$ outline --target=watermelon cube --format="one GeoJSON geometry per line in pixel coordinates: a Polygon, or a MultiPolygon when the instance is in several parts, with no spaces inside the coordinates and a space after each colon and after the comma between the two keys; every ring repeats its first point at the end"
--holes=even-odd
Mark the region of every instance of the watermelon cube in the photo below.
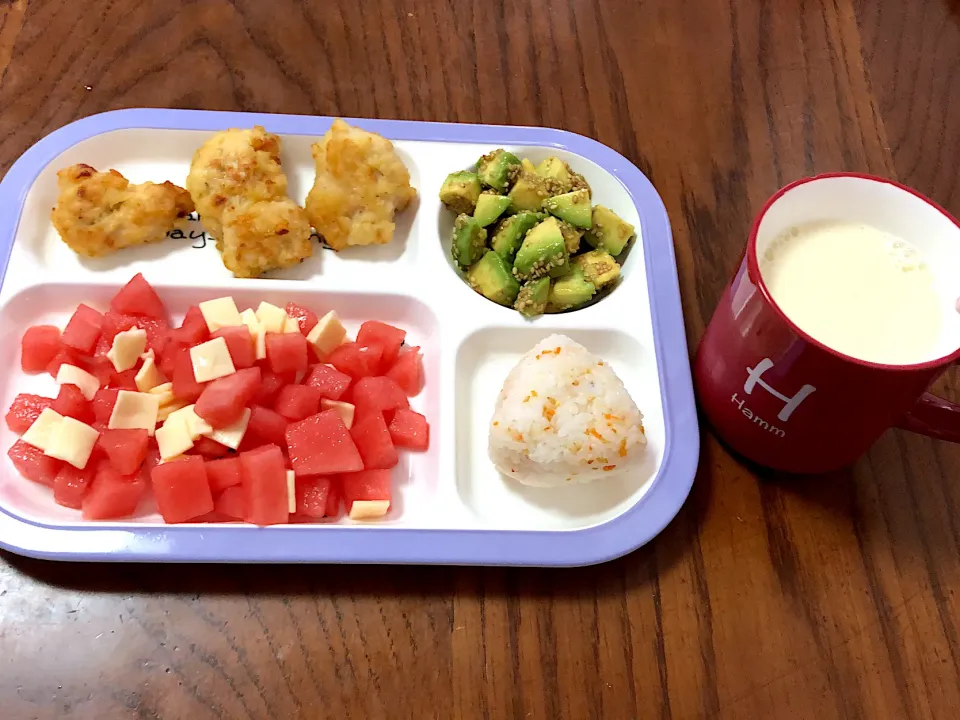
{"type": "Polygon", "coordinates": [[[211,338],[223,337],[227,345],[228,351],[236,369],[250,368],[256,363],[256,351],[253,338],[247,325],[220,328],[211,334],[211,338]]]}
{"type": "Polygon", "coordinates": [[[87,467],[81,470],[76,468],[68,463],[65,463],[53,481],[54,501],[62,506],[74,509],[81,509],[83,497],[93,480],[97,469],[93,463],[88,463],[87,467]]]}
{"type": "Polygon", "coordinates": [[[161,355],[170,337],[170,329],[165,319],[161,318],[145,317],[137,317],[135,321],[136,326],[144,330],[147,336],[147,348],[153,350],[157,356],[161,355]]]}
{"type": "Polygon", "coordinates": [[[207,478],[212,492],[216,494],[230,487],[240,485],[242,476],[240,457],[236,456],[216,459],[206,461],[207,478]]]}
{"type": "Polygon", "coordinates": [[[254,402],[260,405],[271,407],[280,390],[283,386],[293,383],[296,372],[291,372],[279,374],[271,372],[269,369],[261,368],[261,385],[254,398],[254,402]]]}
{"type": "Polygon", "coordinates": [[[395,381],[388,377],[381,376],[377,377],[365,377],[357,381],[352,391],[352,402],[355,407],[356,418],[362,418],[369,414],[381,415],[397,409],[409,407],[409,402],[405,393],[395,381]]]}
{"type": "Polygon", "coordinates": [[[118,389],[112,388],[100,387],[97,391],[91,403],[92,410],[94,415],[95,421],[103,423],[108,423],[113,411],[118,395],[118,389]]]}
{"type": "Polygon", "coordinates": [[[351,472],[363,469],[362,459],[342,419],[336,410],[328,410],[288,426],[286,433],[286,440],[292,466],[297,475],[325,475],[346,472],[351,472]]]}
{"type": "Polygon", "coordinates": [[[416,396],[422,390],[424,382],[424,374],[421,354],[418,347],[411,347],[400,352],[398,358],[386,373],[386,376],[395,381],[408,397],[416,396]]]}
{"type": "Polygon", "coordinates": [[[81,503],[82,517],[87,520],[101,520],[127,517],[134,514],[147,489],[147,483],[139,477],[121,476],[109,463],[103,463],[98,467],[93,480],[83,495],[81,503]]]}
{"type": "Polygon", "coordinates": [[[240,485],[228,487],[215,497],[214,502],[214,508],[215,512],[222,516],[238,520],[243,520],[246,514],[246,507],[244,490],[240,485]]]}
{"type": "Polygon", "coordinates": [[[364,346],[354,342],[342,344],[332,351],[327,359],[328,363],[332,364],[336,369],[355,379],[379,374],[383,350],[382,346],[375,344],[364,346]]]}
{"type": "Polygon", "coordinates": [[[277,373],[305,371],[308,365],[307,344],[306,338],[301,333],[266,333],[265,344],[267,359],[271,371],[277,373]]]}
{"type": "Polygon", "coordinates": [[[188,310],[179,328],[171,331],[171,337],[173,341],[189,346],[197,345],[206,341],[210,338],[208,327],[200,309],[196,306],[191,306],[188,310]]]}
{"type": "Polygon", "coordinates": [[[43,451],[18,439],[7,453],[20,475],[34,482],[52,487],[56,477],[63,465],[62,461],[46,456],[43,451]]]}
{"type": "Polygon", "coordinates": [[[82,354],[92,354],[100,336],[103,317],[101,313],[84,304],[80,304],[69,321],[60,338],[62,344],[82,354]]]}
{"type": "Polygon", "coordinates": [[[245,438],[249,437],[253,440],[259,440],[261,444],[275,444],[283,448],[286,444],[285,435],[288,422],[287,418],[273,410],[254,404],[251,408],[251,414],[246,433],[245,438]]]}
{"type": "Polygon", "coordinates": [[[289,522],[288,495],[284,457],[279,447],[275,445],[268,445],[263,447],[240,454],[242,475],[241,486],[244,491],[245,521],[262,526],[289,522]]]}
{"type": "Polygon", "coordinates": [[[5,417],[7,425],[15,434],[22,435],[36,420],[44,409],[52,407],[55,401],[53,399],[37,395],[23,393],[17,395],[5,417]]]}
{"type": "Polygon", "coordinates": [[[383,500],[392,501],[391,482],[391,470],[373,469],[339,475],[343,499],[349,512],[353,502],[358,501],[383,500]]]}
{"type": "Polygon", "coordinates": [[[429,445],[429,426],[425,417],[421,414],[408,409],[397,409],[388,427],[393,443],[397,447],[413,450],[426,450],[429,445]]]}
{"type": "Polygon", "coordinates": [[[104,452],[111,466],[121,475],[134,475],[140,468],[146,457],[149,443],[148,431],[144,429],[104,429],[98,440],[98,445],[104,452]]]}
{"type": "Polygon", "coordinates": [[[363,322],[357,334],[356,342],[362,346],[378,345],[383,348],[381,362],[381,368],[385,369],[391,367],[397,358],[407,332],[391,325],[374,320],[363,322]]]}
{"type": "Polygon", "coordinates": [[[137,368],[133,368],[119,373],[115,372],[112,375],[108,384],[119,389],[137,392],[138,390],[135,379],[137,372],[137,368]]]}
{"type": "Polygon", "coordinates": [[[281,389],[274,404],[275,411],[290,421],[299,421],[317,413],[319,409],[320,393],[316,388],[303,385],[287,385],[281,389]]]}
{"type": "Polygon", "coordinates": [[[60,386],[59,393],[52,406],[53,410],[64,416],[68,416],[88,424],[95,420],[91,404],[76,385],[67,383],[60,386]]]}
{"type": "Polygon", "coordinates": [[[57,327],[48,325],[28,327],[21,340],[21,367],[24,372],[36,373],[44,371],[61,349],[60,331],[57,327]]]}
{"type": "Polygon", "coordinates": [[[295,483],[296,497],[296,513],[313,518],[321,518],[326,515],[327,505],[331,482],[331,478],[323,476],[297,478],[295,483]]]}
{"type": "Polygon", "coordinates": [[[316,388],[319,392],[322,399],[339,400],[349,388],[352,378],[348,375],[327,364],[313,365],[303,384],[316,388]]]}
{"type": "Polygon", "coordinates": [[[330,482],[326,502],[325,516],[333,518],[339,516],[340,512],[342,495],[340,476],[330,476],[330,482]]]}
{"type": "Polygon", "coordinates": [[[214,505],[203,459],[198,456],[187,456],[182,459],[157,465],[152,471],[151,476],[153,490],[159,511],[165,522],[170,523],[185,522],[199,517],[213,511],[214,505]]]}
{"type": "Polygon", "coordinates": [[[251,403],[261,383],[260,367],[254,367],[241,370],[208,383],[197,400],[194,412],[215,428],[223,428],[233,423],[241,417],[246,406],[251,403]]]}
{"type": "Polygon", "coordinates": [[[175,397],[187,402],[195,402],[202,394],[204,386],[196,381],[188,349],[179,350],[173,362],[173,370],[171,378],[172,384],[172,391],[175,397]]]}
{"type": "Polygon", "coordinates": [[[166,310],[160,298],[153,288],[139,272],[110,300],[110,307],[119,314],[157,318],[163,320],[166,316],[166,310]]]}
{"type": "Polygon", "coordinates": [[[301,333],[305,336],[316,326],[319,320],[318,316],[311,310],[293,302],[287,304],[285,309],[288,316],[296,320],[299,326],[301,333]]]}
{"type": "Polygon", "coordinates": [[[219,442],[207,437],[199,437],[194,442],[193,448],[191,450],[191,454],[195,454],[211,459],[227,457],[231,452],[231,449],[219,442]]]}
{"type": "Polygon", "coordinates": [[[386,424],[381,414],[377,413],[371,413],[359,419],[351,428],[349,432],[363,461],[364,469],[390,469],[397,465],[399,458],[386,424]]]}

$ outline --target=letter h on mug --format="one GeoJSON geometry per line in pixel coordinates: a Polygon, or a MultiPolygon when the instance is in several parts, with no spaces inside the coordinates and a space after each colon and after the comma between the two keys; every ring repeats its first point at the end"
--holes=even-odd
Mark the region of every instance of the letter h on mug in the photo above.
{"type": "Polygon", "coordinates": [[[752,394],[754,388],[758,385],[785,403],[783,409],[776,415],[780,421],[785,422],[803,401],[807,397],[817,389],[813,385],[806,384],[792,397],[788,397],[776,390],[762,379],[763,374],[774,366],[774,362],[769,358],[764,358],[753,368],[746,368],[748,375],[743,387],[745,394],[752,394]]]}

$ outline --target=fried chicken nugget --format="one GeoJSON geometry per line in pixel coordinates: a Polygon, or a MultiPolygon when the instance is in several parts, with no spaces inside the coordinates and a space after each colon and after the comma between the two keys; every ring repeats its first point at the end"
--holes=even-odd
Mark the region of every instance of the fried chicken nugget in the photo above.
{"type": "Polygon", "coordinates": [[[259,126],[249,129],[232,129],[216,133],[197,150],[192,161],[186,184],[206,231],[215,238],[225,265],[238,277],[255,277],[269,270],[292,266],[312,255],[311,230],[305,212],[287,196],[287,180],[280,162],[280,139],[259,126]]]}
{"type": "Polygon", "coordinates": [[[59,198],[51,214],[53,224],[64,242],[77,254],[88,257],[99,257],[127,247],[163,240],[170,229],[186,227],[189,213],[193,211],[193,203],[187,191],[169,182],[132,184],[118,171],[99,172],[89,165],[77,164],[58,171],[59,198]]]}
{"type": "Polygon", "coordinates": [[[390,141],[376,134],[352,127],[338,118],[326,134],[311,147],[316,166],[316,180],[306,199],[305,206],[309,220],[330,247],[337,251],[352,245],[386,244],[392,239],[395,228],[394,215],[406,208],[416,195],[416,190],[410,186],[410,174],[390,141]]]}

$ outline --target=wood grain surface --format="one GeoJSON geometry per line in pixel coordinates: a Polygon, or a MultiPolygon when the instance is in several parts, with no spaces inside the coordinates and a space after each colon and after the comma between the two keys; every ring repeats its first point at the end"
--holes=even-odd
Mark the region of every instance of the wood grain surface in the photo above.
{"type": "MultiPolygon", "coordinates": [[[[560,571],[392,567],[245,567],[65,565],[0,554],[0,718],[217,718],[622,719],[752,718],[881,719],[957,718],[960,691],[960,449],[913,435],[891,431],[850,471],[799,481],[757,474],[736,461],[705,431],[695,490],[676,520],[650,545],[620,560],[593,568],[560,571]]],[[[673,226],[690,346],[693,350],[742,247],[750,219],[765,198],[787,181],[819,171],[860,170],[898,178],[960,215],[960,6],[957,0],[517,0],[228,1],[224,0],[0,0],[0,174],[36,140],[73,119],[117,107],[152,106],[555,126],[591,136],[619,150],[648,174],[665,200],[673,226]]],[[[938,389],[951,396],[957,383],[946,377],[938,389]]]]}

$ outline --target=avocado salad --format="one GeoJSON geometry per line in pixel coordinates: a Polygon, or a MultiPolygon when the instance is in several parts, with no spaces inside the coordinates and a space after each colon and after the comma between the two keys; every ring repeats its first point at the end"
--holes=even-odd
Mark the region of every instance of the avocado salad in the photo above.
{"type": "Polygon", "coordinates": [[[475,171],[456,171],[447,176],[439,192],[441,202],[457,215],[452,232],[451,255],[470,287],[495,303],[514,308],[527,317],[576,309],[592,301],[599,291],[612,288],[621,277],[619,260],[635,234],[634,227],[604,206],[592,204],[592,192],[585,179],[560,158],[549,157],[536,165],[501,148],[480,157],[475,171]]]}

